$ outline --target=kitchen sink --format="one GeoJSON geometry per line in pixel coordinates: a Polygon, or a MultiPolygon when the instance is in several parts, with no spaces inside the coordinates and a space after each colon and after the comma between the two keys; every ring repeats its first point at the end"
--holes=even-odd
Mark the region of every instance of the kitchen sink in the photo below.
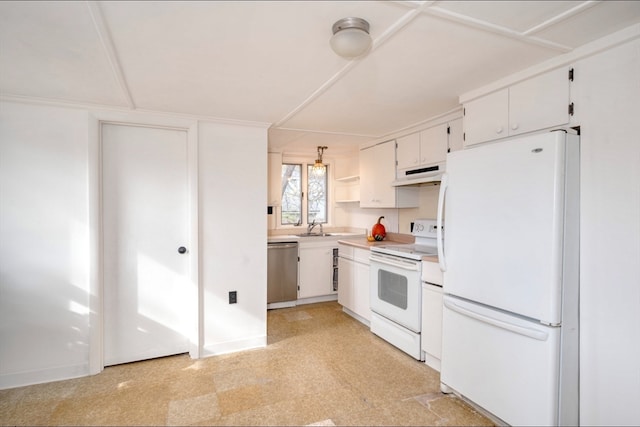
{"type": "Polygon", "coordinates": [[[296,234],[296,236],[301,237],[321,237],[330,236],[339,235],[341,234],[327,233],[299,233],[301,234],[296,234]]]}

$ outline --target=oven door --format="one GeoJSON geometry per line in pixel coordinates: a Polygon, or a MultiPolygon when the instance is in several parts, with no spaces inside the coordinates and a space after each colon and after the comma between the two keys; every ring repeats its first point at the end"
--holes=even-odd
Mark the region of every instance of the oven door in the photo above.
{"type": "Polygon", "coordinates": [[[416,333],[421,333],[421,296],[422,290],[420,277],[421,273],[421,262],[384,254],[372,253],[370,257],[370,303],[372,311],[407,328],[416,333]]]}

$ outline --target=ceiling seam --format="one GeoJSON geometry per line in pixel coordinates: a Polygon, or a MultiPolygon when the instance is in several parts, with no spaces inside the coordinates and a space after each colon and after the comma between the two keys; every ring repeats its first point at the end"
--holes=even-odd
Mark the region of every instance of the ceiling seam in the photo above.
{"type": "MultiPolygon", "coordinates": [[[[45,105],[65,108],[82,109],[94,112],[112,112],[116,113],[127,112],[131,112],[131,109],[121,106],[98,104],[83,101],[65,100],[49,98],[44,98],[22,95],[1,93],[0,96],[0,101],[5,102],[13,102],[40,105],[45,105]]],[[[220,118],[220,117],[165,111],[153,110],[136,108],[134,113],[143,115],[162,116],[221,124],[255,127],[267,129],[271,123],[236,119],[220,118]]]]}
{"type": "MultiPolygon", "coordinates": [[[[278,128],[291,119],[329,89],[341,78],[345,75],[360,62],[363,58],[357,58],[350,61],[342,68],[317,89],[299,105],[281,119],[273,124],[273,128],[278,128]]],[[[395,34],[407,25],[420,14],[423,9],[434,2],[430,1],[423,4],[417,8],[408,12],[399,19],[386,30],[377,38],[373,42],[369,53],[374,51],[395,34]]]]}
{"type": "Polygon", "coordinates": [[[108,28],[99,7],[98,3],[94,1],[88,0],[86,3],[94,25],[110,65],[115,78],[121,89],[127,103],[130,109],[136,109],[136,106],[134,102],[125,77],[119,60],[108,28]]]}
{"type": "Polygon", "coordinates": [[[478,29],[512,38],[526,43],[533,44],[559,51],[563,53],[570,52],[574,48],[536,37],[531,37],[512,29],[454,12],[434,6],[435,7],[425,8],[424,12],[433,16],[470,26],[478,29]]]}
{"type": "Polygon", "coordinates": [[[541,31],[553,25],[557,24],[570,18],[585,10],[595,6],[599,4],[602,0],[590,0],[584,2],[545,21],[521,33],[522,35],[527,36],[541,31]]]}
{"type": "Polygon", "coordinates": [[[309,129],[289,128],[285,127],[281,127],[276,130],[288,131],[303,132],[309,134],[309,133],[318,134],[333,135],[344,136],[357,137],[370,138],[374,138],[378,135],[361,134],[355,133],[349,133],[333,131],[313,130],[309,129]]]}

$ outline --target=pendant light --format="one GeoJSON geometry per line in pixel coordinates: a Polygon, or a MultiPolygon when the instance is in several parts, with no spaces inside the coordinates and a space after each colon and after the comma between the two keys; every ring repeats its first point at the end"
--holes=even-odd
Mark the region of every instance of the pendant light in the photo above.
{"type": "Polygon", "coordinates": [[[335,53],[346,58],[355,58],[365,53],[371,47],[371,38],[369,34],[369,24],[365,19],[354,17],[348,17],[335,22],[332,27],[333,35],[330,41],[330,44],[335,53]]]}
{"type": "Polygon", "coordinates": [[[315,175],[320,176],[324,175],[326,172],[326,167],[327,166],[322,163],[322,157],[324,150],[328,148],[327,146],[318,146],[317,148],[318,156],[312,168],[312,171],[315,175]]]}

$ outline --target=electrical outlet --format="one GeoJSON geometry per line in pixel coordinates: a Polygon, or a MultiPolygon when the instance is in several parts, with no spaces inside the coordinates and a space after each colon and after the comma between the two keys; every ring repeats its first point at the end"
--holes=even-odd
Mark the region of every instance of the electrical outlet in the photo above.
{"type": "Polygon", "coordinates": [[[229,304],[233,304],[237,303],[237,291],[230,291],[229,294],[229,304]]]}

